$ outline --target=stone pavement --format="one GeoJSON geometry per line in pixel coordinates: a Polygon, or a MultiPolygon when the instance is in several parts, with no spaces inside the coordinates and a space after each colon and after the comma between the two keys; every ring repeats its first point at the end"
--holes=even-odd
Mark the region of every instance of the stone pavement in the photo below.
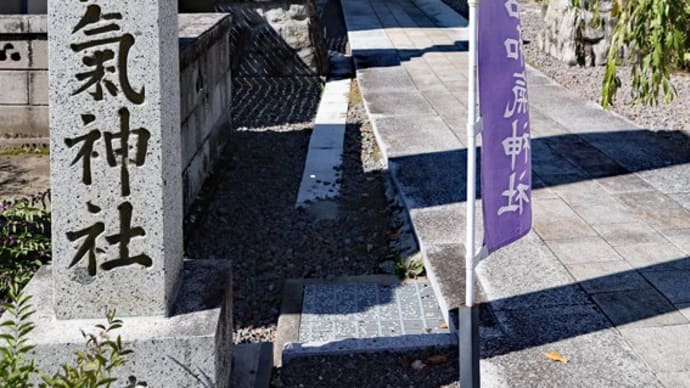
{"type": "MultiPolygon", "coordinates": [[[[496,253],[477,266],[482,298],[493,312],[481,323],[483,387],[525,386],[610,387],[690,387],[690,286],[690,138],[687,133],[643,129],[626,119],[604,111],[530,68],[528,72],[532,129],[534,231],[526,238],[496,253]],[[542,353],[556,351],[571,359],[566,365],[549,361],[542,353]]],[[[424,256],[429,277],[445,314],[462,303],[463,293],[465,185],[466,49],[466,21],[439,0],[343,0],[342,4],[363,97],[387,159],[390,174],[408,210],[424,256]]]]}
{"type": "Polygon", "coordinates": [[[427,280],[423,278],[402,280],[393,275],[370,275],[321,280],[292,279],[287,282],[284,288],[283,304],[275,342],[274,364],[281,365],[294,359],[313,356],[336,355],[390,351],[406,351],[432,348],[444,349],[457,348],[457,338],[450,330],[445,321],[435,293],[427,280]]]}

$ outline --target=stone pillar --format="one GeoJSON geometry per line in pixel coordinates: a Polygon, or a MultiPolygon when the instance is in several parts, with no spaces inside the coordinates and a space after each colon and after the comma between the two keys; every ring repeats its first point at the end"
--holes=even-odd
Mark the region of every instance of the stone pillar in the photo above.
{"type": "MultiPolygon", "coordinates": [[[[226,388],[230,385],[232,338],[232,305],[231,266],[228,260],[183,260],[183,217],[180,116],[180,81],[177,0],[49,0],[49,77],[53,266],[40,269],[23,291],[32,296],[34,328],[28,338],[34,347],[30,354],[39,369],[53,375],[65,364],[72,364],[75,351],[84,349],[82,332],[94,333],[95,325],[102,324],[105,311],[114,309],[124,325],[115,333],[132,352],[112,376],[119,380],[112,386],[125,386],[132,376],[151,387],[195,387],[200,385],[226,388]]],[[[206,28],[201,18],[195,28],[206,28]]],[[[189,36],[182,41],[190,44],[189,36]]]]}
{"type": "Polygon", "coordinates": [[[104,309],[115,309],[120,317],[168,315],[174,297],[183,261],[180,129],[180,108],[177,0],[50,0],[49,7],[50,133],[51,149],[53,270],[55,307],[58,319],[102,318],[104,309]]]}

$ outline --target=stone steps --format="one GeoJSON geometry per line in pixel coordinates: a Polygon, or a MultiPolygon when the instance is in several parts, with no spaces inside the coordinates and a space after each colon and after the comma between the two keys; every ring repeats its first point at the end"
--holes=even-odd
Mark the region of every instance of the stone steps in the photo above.
{"type": "Polygon", "coordinates": [[[295,279],[286,282],[283,294],[283,304],[278,326],[274,351],[274,362],[277,367],[295,358],[382,351],[403,351],[423,349],[429,347],[448,347],[457,345],[457,337],[449,330],[428,279],[400,281],[396,276],[382,275],[372,275],[328,280],[317,280],[295,279]]]}

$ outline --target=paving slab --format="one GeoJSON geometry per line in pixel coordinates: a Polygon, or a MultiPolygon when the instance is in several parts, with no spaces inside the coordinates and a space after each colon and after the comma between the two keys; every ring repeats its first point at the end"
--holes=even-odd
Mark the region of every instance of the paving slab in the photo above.
{"type": "MultiPolygon", "coordinates": [[[[674,304],[681,304],[690,303],[690,288],[688,284],[688,279],[690,279],[690,270],[683,271],[681,270],[673,270],[675,271],[651,272],[645,272],[643,275],[665,296],[674,304]]],[[[684,261],[690,262],[690,258],[685,258],[684,261]]]]}
{"type": "MultiPolygon", "coordinates": [[[[415,226],[415,231],[419,239],[428,245],[433,245],[454,244],[464,236],[464,231],[466,216],[466,206],[463,204],[452,204],[439,206],[414,209],[410,210],[410,217],[415,226]]],[[[475,232],[476,240],[475,242],[479,247],[483,240],[483,225],[481,216],[482,210],[479,200],[475,208],[475,216],[479,221],[476,225],[475,232]]]]}
{"type": "Polygon", "coordinates": [[[462,148],[462,144],[459,140],[449,129],[442,119],[435,115],[417,115],[413,116],[395,116],[382,118],[376,121],[377,130],[383,141],[386,155],[390,158],[415,155],[422,153],[441,152],[456,150],[462,148]]]}
{"type": "Polygon", "coordinates": [[[368,105],[369,113],[373,115],[417,115],[430,114],[434,112],[432,107],[422,96],[417,93],[403,92],[398,92],[382,93],[377,91],[368,95],[368,105]]]}
{"type": "Polygon", "coordinates": [[[559,240],[550,240],[546,243],[564,264],[579,264],[586,263],[607,262],[622,259],[618,253],[601,237],[596,236],[559,240]]]}
{"type": "Polygon", "coordinates": [[[596,236],[594,229],[586,223],[561,199],[555,199],[553,200],[545,200],[533,203],[534,221],[534,228],[544,240],[553,240],[580,237],[596,236]]]}
{"type": "Polygon", "coordinates": [[[690,303],[683,303],[681,304],[677,304],[675,305],[679,310],[686,318],[690,320],[690,303]]]}
{"type": "MultiPolygon", "coordinates": [[[[534,231],[520,241],[496,252],[477,266],[481,295],[500,324],[482,328],[482,366],[484,386],[602,386],[610,387],[669,386],[690,369],[659,370],[624,339],[616,324],[629,331],[639,326],[687,326],[685,294],[674,284],[686,284],[690,277],[685,261],[690,243],[690,195],[687,144],[682,135],[652,132],[577,96],[534,69],[528,68],[532,133],[534,231]],[[547,351],[561,351],[572,360],[564,365],[548,361],[542,354],[547,351]],[[663,278],[664,271],[676,273],[676,279],[663,278]]],[[[464,276],[464,219],[466,151],[462,149],[465,137],[467,45],[458,38],[468,36],[459,16],[437,0],[356,0],[343,3],[354,54],[359,52],[358,71],[364,99],[388,160],[390,175],[410,216],[428,270],[430,283],[444,311],[462,302],[464,293],[460,284],[464,276]],[[413,85],[400,89],[365,74],[373,67],[372,73],[391,71],[388,80],[409,77],[413,85]],[[376,42],[360,43],[368,19],[376,42]],[[387,39],[378,37],[383,26],[387,39]]]]}
{"type": "Polygon", "coordinates": [[[661,373],[657,375],[657,376],[665,386],[669,387],[682,388],[690,388],[690,372],[678,372],[676,373],[661,373]]]}
{"type": "Polygon", "coordinates": [[[638,219],[642,220],[651,226],[661,231],[668,230],[681,229],[690,228],[690,211],[682,207],[680,208],[647,209],[635,211],[635,214],[638,219]]]}
{"type": "Polygon", "coordinates": [[[504,337],[482,339],[482,378],[487,375],[489,380],[483,380],[483,386],[494,387],[551,387],[555,386],[572,387],[657,387],[661,386],[651,370],[617,332],[611,328],[610,324],[592,304],[572,307],[554,307],[545,309],[500,311],[495,315],[504,328],[504,337]],[[558,351],[570,360],[567,364],[556,363],[547,359],[543,353],[558,351]]]}
{"type": "Polygon", "coordinates": [[[384,92],[407,91],[415,88],[414,83],[406,70],[400,66],[395,67],[372,67],[361,70],[359,76],[363,91],[370,90],[373,92],[384,92]]]}
{"type": "Polygon", "coordinates": [[[614,247],[624,247],[632,244],[643,243],[658,243],[662,244],[668,241],[664,237],[654,229],[645,223],[641,222],[632,222],[634,223],[610,224],[594,225],[593,227],[597,232],[601,236],[614,247]]]}
{"type": "MultiPolygon", "coordinates": [[[[683,161],[684,164],[678,164],[657,169],[639,172],[640,177],[662,192],[669,194],[687,191],[690,186],[690,164],[690,160],[683,161]]],[[[673,163],[678,163],[677,161],[673,163]]]]}
{"type": "Polygon", "coordinates": [[[611,321],[618,327],[643,327],[673,325],[688,323],[687,319],[671,304],[667,298],[652,287],[645,287],[641,289],[610,292],[591,295],[593,299],[611,321]]]}
{"type": "Polygon", "coordinates": [[[690,254],[690,229],[679,229],[675,230],[669,230],[663,232],[666,238],[687,254],[690,254]]]}
{"type": "Polygon", "coordinates": [[[641,289],[649,287],[649,283],[629,264],[623,260],[615,260],[617,261],[597,262],[593,263],[573,264],[566,265],[567,269],[574,278],[588,293],[593,294],[605,292],[610,292],[641,289]]]}
{"type": "Polygon", "coordinates": [[[616,249],[627,262],[640,271],[645,272],[683,270],[690,270],[690,260],[686,259],[686,254],[674,245],[667,241],[662,242],[640,243],[635,243],[616,247],[616,249]]]}
{"type": "Polygon", "coordinates": [[[423,279],[400,282],[395,276],[370,276],[366,277],[352,277],[328,281],[318,280],[291,280],[286,288],[288,303],[283,306],[277,334],[280,348],[274,355],[278,366],[294,358],[321,355],[392,350],[406,350],[457,344],[457,337],[449,331],[444,315],[429,282],[423,279]]]}
{"type": "Polygon", "coordinates": [[[607,192],[611,194],[619,194],[654,191],[653,187],[642,179],[636,174],[627,174],[623,175],[619,175],[599,178],[597,182],[602,185],[607,192]]]}
{"type": "Polygon", "coordinates": [[[667,195],[677,202],[683,207],[686,209],[690,210],[690,192],[681,192],[677,193],[671,193],[667,195]]]}
{"type": "Polygon", "coordinates": [[[508,249],[499,250],[488,259],[481,262],[477,267],[477,274],[482,280],[482,287],[487,299],[495,310],[511,309],[538,309],[552,306],[577,305],[592,303],[586,294],[562,265],[548,247],[540,239],[528,237],[517,242],[508,249]]]}
{"type": "Polygon", "coordinates": [[[464,190],[466,179],[466,151],[462,150],[420,154],[393,159],[389,161],[389,167],[397,186],[409,209],[430,207],[464,202],[466,195],[464,190]]]}
{"type": "Polygon", "coordinates": [[[651,368],[659,373],[672,373],[685,372],[690,370],[690,353],[681,349],[690,349],[690,324],[672,326],[620,329],[621,333],[630,344],[635,352],[641,356],[651,368]]]}

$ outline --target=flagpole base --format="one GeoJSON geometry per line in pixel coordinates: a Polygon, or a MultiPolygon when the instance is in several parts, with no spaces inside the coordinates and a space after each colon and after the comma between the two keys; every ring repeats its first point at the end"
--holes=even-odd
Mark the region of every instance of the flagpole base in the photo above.
{"type": "Polygon", "coordinates": [[[480,360],[479,343],[479,306],[475,305],[470,307],[465,306],[459,307],[459,331],[458,329],[459,343],[460,375],[460,388],[480,388],[480,373],[479,364],[480,360]]]}

